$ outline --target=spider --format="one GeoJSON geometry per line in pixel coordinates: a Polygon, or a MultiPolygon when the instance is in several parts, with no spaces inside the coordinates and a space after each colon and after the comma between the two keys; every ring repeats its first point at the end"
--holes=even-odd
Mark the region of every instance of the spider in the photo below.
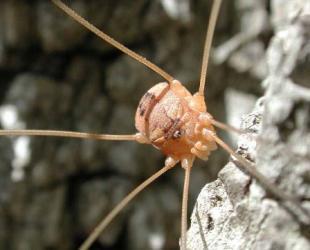
{"type": "Polygon", "coordinates": [[[0,135],[13,136],[25,135],[32,136],[52,136],[102,140],[133,141],[144,144],[151,144],[162,152],[166,157],[164,166],[132,191],[102,220],[83,244],[80,249],[88,249],[100,234],[119,213],[137,194],[163,174],[180,163],[185,172],[182,203],[181,224],[181,249],[186,249],[187,212],[188,194],[191,169],[196,158],[207,160],[210,153],[220,146],[238,161],[238,166],[255,178],[278,199],[296,203],[295,199],[280,190],[256,170],[253,164],[234,152],[226,143],[217,136],[215,127],[238,133],[244,132],[216,120],[207,111],[204,95],[210,49],[216,21],[220,7],[221,0],[214,0],[204,50],[199,87],[198,91],[193,95],[176,79],[159,67],[126,47],[98,29],[59,0],[51,0],[54,4],[82,25],[99,37],[160,75],[166,81],[157,84],[147,91],[140,101],[136,112],[135,123],[138,132],[134,134],[122,135],[97,134],[68,131],[38,130],[0,130],[0,135]]]}

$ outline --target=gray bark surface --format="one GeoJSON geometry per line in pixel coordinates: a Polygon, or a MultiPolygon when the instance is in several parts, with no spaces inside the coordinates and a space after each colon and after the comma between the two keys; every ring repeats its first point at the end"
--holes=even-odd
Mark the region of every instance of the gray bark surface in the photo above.
{"type": "Polygon", "coordinates": [[[310,105],[309,72],[303,75],[302,70],[309,69],[309,38],[310,18],[309,3],[305,1],[279,1],[273,0],[271,4],[271,18],[274,34],[268,46],[266,55],[267,73],[262,83],[265,93],[258,101],[252,113],[244,116],[242,126],[248,133],[239,137],[237,152],[256,163],[256,168],[284,191],[299,200],[308,217],[304,217],[303,212],[271,197],[263,186],[254,179],[238,169],[234,163],[230,162],[219,172],[218,179],[206,185],[200,193],[191,217],[191,225],[188,231],[188,249],[292,249],[299,250],[310,249],[310,225],[309,221],[310,207],[310,185],[309,181],[310,165],[309,161],[310,149],[310,105]]]}

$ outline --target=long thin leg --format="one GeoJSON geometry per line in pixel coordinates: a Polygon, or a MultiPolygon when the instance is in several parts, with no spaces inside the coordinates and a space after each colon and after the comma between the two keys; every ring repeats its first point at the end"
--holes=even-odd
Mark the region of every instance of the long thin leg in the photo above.
{"type": "Polygon", "coordinates": [[[193,164],[193,158],[189,159],[186,159],[182,160],[182,166],[185,170],[185,174],[183,187],[182,204],[181,223],[181,250],[186,250],[187,240],[186,234],[187,230],[187,224],[188,204],[188,200],[189,186],[191,169],[193,164]]]}
{"type": "MultiPolygon", "coordinates": [[[[212,124],[216,127],[217,127],[228,132],[231,132],[236,133],[240,135],[248,133],[247,132],[247,131],[235,127],[218,121],[213,119],[211,119],[210,122],[212,124]]],[[[256,138],[256,141],[263,142],[263,141],[265,142],[268,141],[264,138],[265,139],[260,138],[256,138]]]]}
{"type": "Polygon", "coordinates": [[[210,20],[209,22],[207,34],[204,47],[204,51],[202,65],[201,72],[199,89],[198,93],[202,96],[204,96],[204,90],[205,88],[207,71],[209,59],[210,50],[214,32],[215,27],[221,3],[221,0],[214,0],[211,12],[210,20]]]}
{"type": "Polygon", "coordinates": [[[216,142],[218,144],[236,159],[238,160],[234,160],[237,167],[238,167],[242,170],[244,170],[253,177],[259,182],[276,198],[284,203],[288,209],[296,218],[300,223],[309,227],[310,223],[310,215],[307,210],[303,208],[299,200],[292,196],[284,192],[271,182],[263,175],[257,171],[254,165],[241,156],[235,153],[228,145],[215,135],[214,134],[210,136],[212,136],[216,142]]]}
{"type": "Polygon", "coordinates": [[[27,130],[0,130],[0,136],[39,136],[60,137],[78,138],[82,139],[103,140],[109,140],[130,141],[136,141],[142,143],[147,143],[147,140],[140,133],[128,135],[119,135],[103,134],[89,133],[79,132],[69,131],[47,130],[33,130],[29,129],[29,130],[25,129],[27,130]]]}
{"type": "Polygon", "coordinates": [[[242,134],[246,133],[246,132],[240,129],[234,127],[230,125],[226,124],[223,123],[213,119],[211,119],[210,122],[215,126],[228,132],[233,132],[238,134],[242,134]]]}
{"type": "Polygon", "coordinates": [[[109,224],[118,214],[131,200],[145,188],[155,180],[177,164],[177,161],[171,158],[167,158],[165,164],[165,166],[146,180],[137,187],[132,191],[113,209],[98,225],[89,236],[79,249],[82,250],[87,250],[98,237],[100,234],[109,224]]]}
{"type": "Polygon", "coordinates": [[[271,182],[262,174],[256,170],[255,166],[244,158],[233,151],[227,144],[214,134],[210,132],[209,136],[210,134],[214,139],[218,145],[219,145],[226,151],[230,154],[237,159],[240,164],[237,164],[238,167],[241,167],[248,173],[253,177],[259,181],[266,188],[267,188],[270,193],[280,200],[291,202],[295,204],[296,205],[300,204],[299,203],[295,198],[289,195],[284,192],[271,182]]]}
{"type": "Polygon", "coordinates": [[[59,0],[51,0],[52,2],[62,10],[76,21],[102,39],[118,49],[124,53],[128,55],[139,62],[143,64],[161,76],[165,79],[170,83],[174,80],[174,78],[162,69],[145,58],[141,56],[135,52],[129,49],[106,34],[90,23],[61,1],[59,0]]]}

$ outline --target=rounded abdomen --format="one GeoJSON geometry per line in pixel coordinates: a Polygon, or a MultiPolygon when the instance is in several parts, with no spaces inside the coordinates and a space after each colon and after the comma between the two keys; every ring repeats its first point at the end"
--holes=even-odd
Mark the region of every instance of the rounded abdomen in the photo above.
{"type": "Polygon", "coordinates": [[[199,112],[190,109],[188,104],[190,99],[193,97],[180,83],[159,83],[151,88],[142,98],[137,109],[135,119],[135,123],[137,130],[148,138],[151,143],[165,154],[178,159],[181,159],[191,154],[191,149],[196,140],[198,139],[194,132],[195,125],[198,121],[199,112]]]}

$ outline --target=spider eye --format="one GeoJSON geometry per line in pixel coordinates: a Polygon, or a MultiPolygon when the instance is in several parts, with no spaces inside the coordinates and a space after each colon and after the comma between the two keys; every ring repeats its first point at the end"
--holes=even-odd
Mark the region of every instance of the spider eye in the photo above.
{"type": "Polygon", "coordinates": [[[176,130],[173,134],[172,138],[173,137],[175,139],[177,139],[181,137],[183,133],[182,134],[181,130],[176,130]]]}

